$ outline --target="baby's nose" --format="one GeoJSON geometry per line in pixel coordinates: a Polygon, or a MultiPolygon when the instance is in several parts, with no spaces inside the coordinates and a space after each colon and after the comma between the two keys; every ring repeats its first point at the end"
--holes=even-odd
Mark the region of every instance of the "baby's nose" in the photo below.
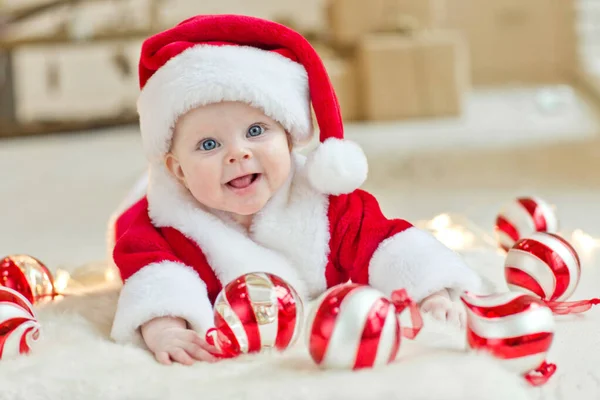
{"type": "Polygon", "coordinates": [[[252,156],[251,152],[247,149],[239,149],[232,153],[228,159],[228,162],[231,164],[243,160],[248,160],[252,158],[252,156]]]}

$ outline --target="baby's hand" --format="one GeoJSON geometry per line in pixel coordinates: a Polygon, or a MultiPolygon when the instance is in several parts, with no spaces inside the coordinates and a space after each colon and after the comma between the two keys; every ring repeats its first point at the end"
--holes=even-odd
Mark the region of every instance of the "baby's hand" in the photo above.
{"type": "Polygon", "coordinates": [[[424,313],[430,313],[436,319],[442,321],[447,321],[458,326],[463,327],[466,325],[466,312],[462,303],[454,301],[450,298],[450,294],[447,290],[443,290],[430,295],[420,303],[421,309],[424,313]]]}
{"type": "Polygon", "coordinates": [[[168,365],[175,361],[185,365],[189,365],[193,364],[195,360],[212,362],[217,358],[210,353],[218,354],[218,350],[213,346],[211,346],[193,330],[187,329],[186,325],[186,321],[180,318],[168,317],[158,317],[146,323],[142,326],[142,335],[147,346],[154,354],[158,362],[168,365]]]}

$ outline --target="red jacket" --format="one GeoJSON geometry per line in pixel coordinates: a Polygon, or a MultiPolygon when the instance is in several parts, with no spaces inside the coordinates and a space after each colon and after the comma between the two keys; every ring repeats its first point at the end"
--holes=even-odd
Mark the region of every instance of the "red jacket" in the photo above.
{"type": "Polygon", "coordinates": [[[135,339],[138,326],[156,316],[173,315],[185,318],[195,330],[204,331],[212,326],[212,305],[223,285],[245,273],[258,271],[274,273],[290,283],[305,298],[314,298],[331,286],[349,281],[372,285],[388,295],[393,289],[404,288],[417,301],[438,290],[449,288],[476,290],[480,283],[479,278],[458,256],[428,233],[401,219],[389,219],[384,216],[376,199],[363,190],[336,196],[319,193],[310,188],[300,172],[295,173],[284,187],[254,219],[250,234],[244,231],[224,215],[208,213],[196,207],[192,198],[164,171],[154,171],[148,194],[117,216],[114,233],[115,237],[114,259],[124,282],[111,335],[118,341],[126,342],[135,339]]]}

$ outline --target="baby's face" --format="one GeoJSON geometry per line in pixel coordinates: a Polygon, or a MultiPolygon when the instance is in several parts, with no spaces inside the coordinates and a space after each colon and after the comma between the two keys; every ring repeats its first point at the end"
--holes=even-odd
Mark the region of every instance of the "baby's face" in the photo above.
{"type": "Polygon", "coordinates": [[[196,108],[180,118],[175,129],[171,151],[167,156],[165,161],[170,171],[187,187],[198,202],[211,208],[243,216],[253,215],[263,208],[268,201],[284,184],[290,172],[291,166],[290,150],[286,132],[280,124],[263,114],[260,110],[239,102],[222,102],[196,108]]]}

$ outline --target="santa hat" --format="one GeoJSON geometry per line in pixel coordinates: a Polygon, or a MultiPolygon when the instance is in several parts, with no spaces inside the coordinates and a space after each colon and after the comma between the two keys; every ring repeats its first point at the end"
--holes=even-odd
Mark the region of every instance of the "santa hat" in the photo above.
{"type": "Polygon", "coordinates": [[[310,184],[323,193],[334,194],[348,193],[361,186],[366,179],[368,167],[365,155],[358,145],[343,138],[343,125],[338,101],[326,70],[319,56],[307,40],[298,33],[278,23],[248,16],[230,15],[204,15],[191,18],[170,29],[148,38],[142,46],[139,70],[141,92],[137,103],[144,149],[151,162],[161,162],[170,145],[174,125],[178,118],[192,108],[221,101],[240,101],[261,109],[266,115],[280,123],[291,136],[294,144],[309,141],[313,134],[311,103],[320,129],[320,145],[307,156],[306,171],[310,184]]]}

